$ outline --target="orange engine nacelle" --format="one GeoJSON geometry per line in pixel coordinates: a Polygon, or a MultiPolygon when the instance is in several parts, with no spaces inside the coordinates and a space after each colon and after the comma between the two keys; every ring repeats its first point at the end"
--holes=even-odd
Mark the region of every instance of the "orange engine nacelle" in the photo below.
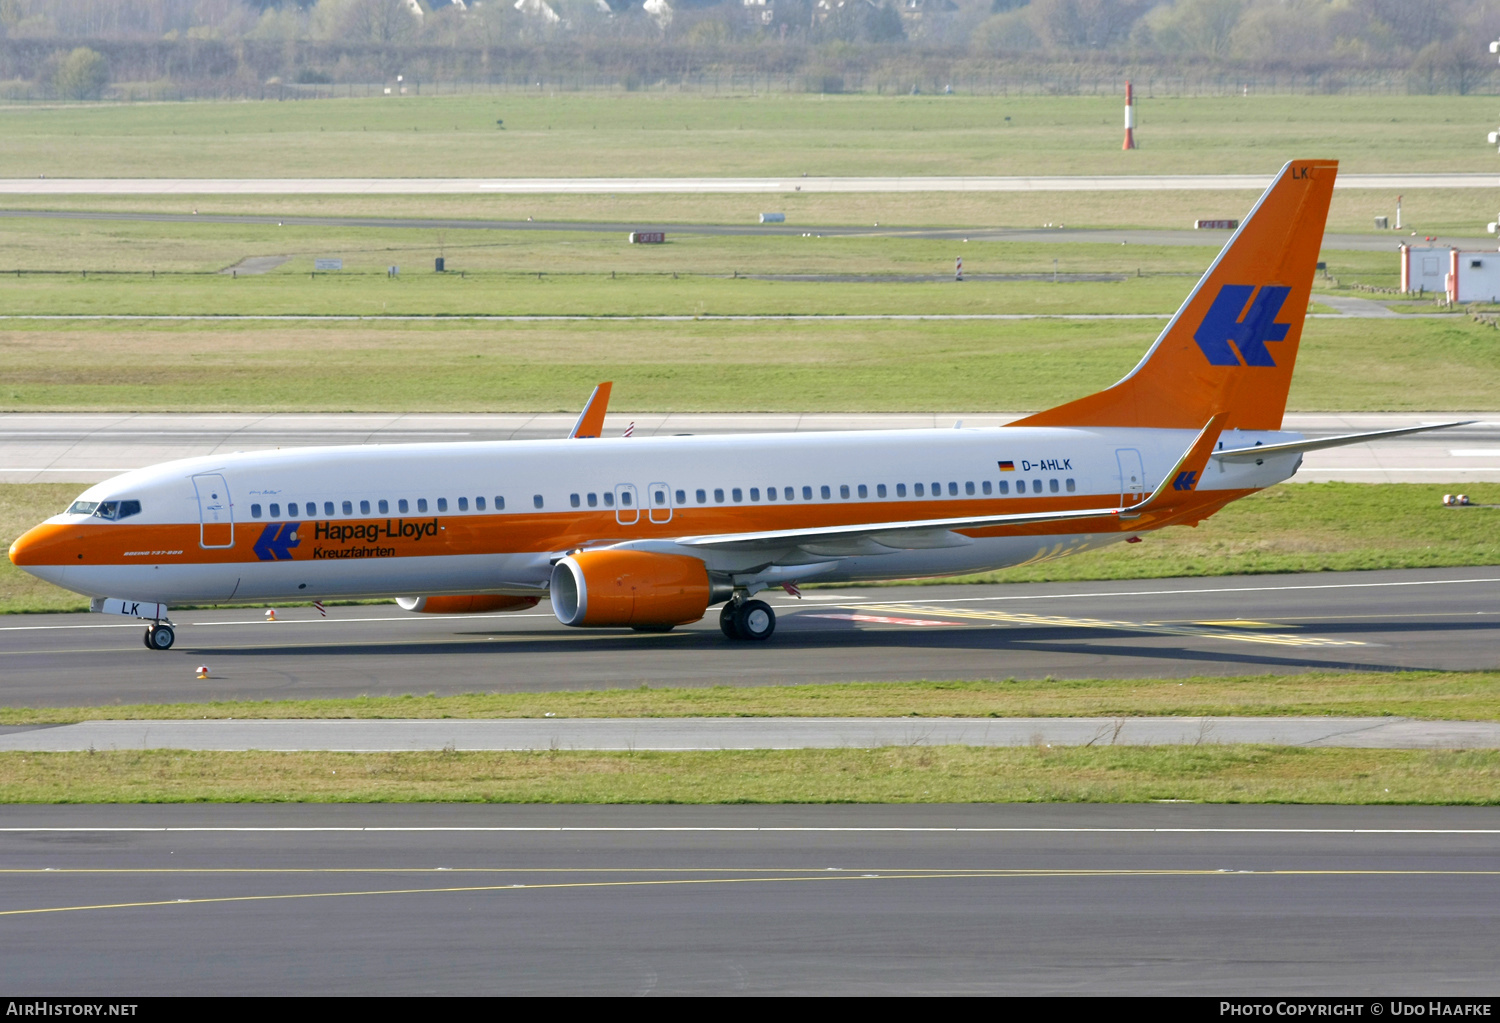
{"type": "Polygon", "coordinates": [[[688,624],[702,618],[710,602],[712,589],[704,562],[695,557],[628,550],[589,551],[565,557],[554,565],[551,580],[551,600],[555,615],[562,624],[572,626],[624,626],[651,628],[688,624]]]}
{"type": "Polygon", "coordinates": [[[455,596],[396,597],[396,603],[404,610],[417,613],[444,614],[468,614],[525,610],[538,605],[540,598],[528,596],[482,595],[463,595],[455,596]]]}

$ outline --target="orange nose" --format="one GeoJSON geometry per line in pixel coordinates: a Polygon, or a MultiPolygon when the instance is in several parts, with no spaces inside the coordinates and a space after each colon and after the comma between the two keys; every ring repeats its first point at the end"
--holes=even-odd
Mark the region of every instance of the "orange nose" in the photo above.
{"type": "Polygon", "coordinates": [[[76,536],[77,526],[44,523],[29,530],[13,542],[9,550],[9,558],[13,565],[23,567],[36,565],[63,564],[67,554],[63,547],[77,545],[67,543],[76,536]]]}

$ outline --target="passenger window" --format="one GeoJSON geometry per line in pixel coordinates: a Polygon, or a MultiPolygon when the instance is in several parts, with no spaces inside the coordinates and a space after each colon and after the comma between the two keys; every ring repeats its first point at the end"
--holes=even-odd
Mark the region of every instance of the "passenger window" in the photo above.
{"type": "Polygon", "coordinates": [[[503,496],[497,495],[494,499],[495,508],[497,511],[505,509],[505,500],[503,496]]]}
{"type": "Polygon", "coordinates": [[[736,503],[741,503],[743,500],[743,491],[739,488],[733,488],[731,492],[732,500],[736,503]]]}
{"type": "Polygon", "coordinates": [[[840,486],[840,495],[841,499],[848,499],[850,496],[850,487],[846,484],[840,486]]]}
{"type": "Polygon", "coordinates": [[[907,494],[907,488],[905,483],[898,483],[896,486],[896,497],[905,497],[907,494]]]}
{"type": "Polygon", "coordinates": [[[1003,480],[998,482],[997,486],[998,488],[998,493],[1002,495],[1007,495],[1009,492],[1009,482],[1003,480]]]}
{"type": "MultiPolygon", "coordinates": [[[[958,486],[956,482],[950,481],[948,485],[948,492],[949,496],[958,496],[958,486]]],[[[936,485],[934,488],[935,494],[937,490],[936,485]]]]}
{"type": "Polygon", "coordinates": [[[598,497],[597,493],[591,492],[586,495],[586,502],[589,507],[598,507],[598,497]]]}
{"type": "Polygon", "coordinates": [[[437,498],[437,510],[440,512],[446,512],[448,509],[448,503],[446,498],[437,498]]]}
{"type": "Polygon", "coordinates": [[[544,500],[543,495],[537,494],[533,496],[533,504],[536,509],[540,509],[544,507],[544,500]]]}
{"type": "Polygon", "coordinates": [[[1058,493],[1060,489],[1060,485],[1058,480],[1054,478],[1049,481],[1049,488],[1052,493],[1058,493]]]}
{"type": "Polygon", "coordinates": [[[632,491],[629,490],[621,491],[619,496],[621,505],[627,507],[632,505],[633,497],[632,491]]]}
{"type": "Polygon", "coordinates": [[[887,497],[887,486],[883,483],[877,485],[877,497],[882,499],[887,497]]]}
{"type": "Polygon", "coordinates": [[[475,504],[476,510],[481,511],[486,510],[486,499],[480,495],[475,498],[475,504]]]}
{"type": "Polygon", "coordinates": [[[342,503],[342,508],[343,514],[347,516],[353,514],[353,506],[352,502],[348,500],[344,500],[342,503]]]}
{"type": "MultiPolygon", "coordinates": [[[[399,499],[397,504],[398,512],[405,515],[409,510],[408,499],[399,499]]],[[[296,514],[294,510],[292,514],[296,514]]]]}
{"type": "Polygon", "coordinates": [[[297,503],[293,502],[288,504],[287,509],[289,517],[298,517],[298,507],[297,503]]]}
{"type": "Polygon", "coordinates": [[[576,508],[581,506],[581,499],[579,494],[574,493],[570,495],[570,502],[571,506],[576,508]]]}
{"type": "Polygon", "coordinates": [[[986,480],[981,482],[982,492],[985,495],[990,495],[992,492],[992,485],[990,481],[986,480]]]}
{"type": "Polygon", "coordinates": [[[750,499],[753,502],[759,501],[760,497],[760,493],[759,488],[755,488],[751,487],[749,491],[750,499]]]}
{"type": "Polygon", "coordinates": [[[460,497],[458,500],[458,511],[467,511],[469,502],[467,497],[460,497]]]}
{"type": "Polygon", "coordinates": [[[802,486],[802,500],[812,500],[813,496],[812,488],[809,486],[802,486]]]}
{"type": "Polygon", "coordinates": [[[713,493],[715,503],[723,503],[724,499],[724,491],[720,488],[716,488],[713,493]]]}
{"type": "Polygon", "coordinates": [[[925,496],[924,484],[920,483],[915,483],[913,486],[913,495],[919,497],[925,496]]]}
{"type": "Polygon", "coordinates": [[[362,500],[360,503],[360,511],[362,515],[369,515],[371,507],[369,500],[362,500]]]}
{"type": "Polygon", "coordinates": [[[1069,477],[1065,482],[1065,488],[1067,492],[1075,492],[1076,488],[1075,480],[1069,477]]]}
{"type": "Polygon", "coordinates": [[[675,494],[675,501],[678,506],[686,504],[686,492],[683,490],[677,490],[675,494]]]}
{"type": "MultiPolygon", "coordinates": [[[[389,502],[385,499],[380,499],[377,506],[380,514],[388,514],[389,510],[389,502]]],[[[276,506],[273,505],[273,511],[276,506]]]]}
{"type": "Polygon", "coordinates": [[[768,501],[776,501],[778,498],[777,488],[773,487],[768,487],[766,490],[766,496],[768,501]]]}
{"type": "Polygon", "coordinates": [[[866,485],[860,484],[857,488],[857,493],[859,498],[864,499],[868,498],[868,489],[866,485]]]}
{"type": "Polygon", "coordinates": [[[428,501],[423,497],[422,499],[417,499],[417,511],[420,513],[425,513],[428,509],[428,501]]]}
{"type": "Polygon", "coordinates": [[[1024,480],[1018,479],[1016,482],[1016,493],[1021,494],[1026,492],[1026,485],[1024,480]]]}
{"type": "Polygon", "coordinates": [[[257,503],[252,503],[250,507],[252,518],[260,518],[262,513],[261,505],[257,503]]]}
{"type": "Polygon", "coordinates": [[[655,490],[653,493],[653,499],[656,505],[661,506],[665,506],[667,503],[667,494],[665,490],[655,490]]]}
{"type": "Polygon", "coordinates": [[[784,490],[784,498],[788,501],[794,500],[795,489],[792,487],[786,487],[784,490]]]}
{"type": "Polygon", "coordinates": [[[822,485],[820,488],[820,494],[823,500],[827,500],[831,499],[831,488],[827,485],[822,485]]]}
{"type": "Polygon", "coordinates": [[[276,503],[269,504],[269,512],[271,518],[279,518],[281,513],[280,505],[276,503]]]}
{"type": "Polygon", "coordinates": [[[972,497],[976,492],[975,483],[969,480],[965,485],[965,494],[972,497]]]}
{"type": "Polygon", "coordinates": [[[705,489],[697,489],[695,492],[695,498],[698,504],[703,504],[707,502],[707,495],[705,489]]]}
{"type": "Polygon", "coordinates": [[[1042,482],[1038,479],[1031,480],[1033,493],[1042,493],[1042,482]]]}
{"type": "Polygon", "coordinates": [[[334,515],[334,503],[331,501],[324,501],[324,516],[330,516],[334,515]]]}
{"type": "Polygon", "coordinates": [[[605,507],[614,507],[615,499],[613,492],[607,491],[602,494],[603,502],[605,507]]]}

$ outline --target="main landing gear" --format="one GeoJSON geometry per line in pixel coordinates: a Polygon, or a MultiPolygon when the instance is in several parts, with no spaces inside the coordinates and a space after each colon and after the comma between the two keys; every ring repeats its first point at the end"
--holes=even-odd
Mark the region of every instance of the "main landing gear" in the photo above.
{"type": "Polygon", "coordinates": [[[143,642],[148,649],[159,651],[165,651],[171,648],[175,640],[175,631],[171,623],[160,621],[149,625],[144,633],[143,642]]]}
{"type": "Polygon", "coordinates": [[[737,598],[726,603],[721,611],[720,626],[725,636],[734,640],[764,641],[771,636],[775,628],[775,614],[771,606],[762,601],[737,598]]]}

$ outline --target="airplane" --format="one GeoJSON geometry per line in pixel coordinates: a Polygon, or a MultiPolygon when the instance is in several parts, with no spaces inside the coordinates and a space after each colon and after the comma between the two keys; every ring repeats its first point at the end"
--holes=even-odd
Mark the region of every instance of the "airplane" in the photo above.
{"type": "Polygon", "coordinates": [[[1292,477],[1307,451],[1461,424],[1451,423],[1309,440],[1280,430],[1338,163],[1295,159],[1284,166],[1134,370],[1104,390],[996,428],[717,436],[602,438],[609,384],[599,385],[568,439],[323,447],[202,456],[134,470],[89,488],[65,511],[28,530],[8,550],[12,563],[35,576],[91,598],[91,609],[146,620],[145,646],[164,651],[175,643],[171,606],[390,597],[415,613],[490,613],[534,607],[545,596],[562,625],[661,631],[698,621],[716,604],[722,633],[732,640],[763,641],[775,630],[775,612],[755,595],[771,587],[950,575],[1001,569],[1086,551],[1171,525],[1196,525],[1229,503],[1292,477]]]}

